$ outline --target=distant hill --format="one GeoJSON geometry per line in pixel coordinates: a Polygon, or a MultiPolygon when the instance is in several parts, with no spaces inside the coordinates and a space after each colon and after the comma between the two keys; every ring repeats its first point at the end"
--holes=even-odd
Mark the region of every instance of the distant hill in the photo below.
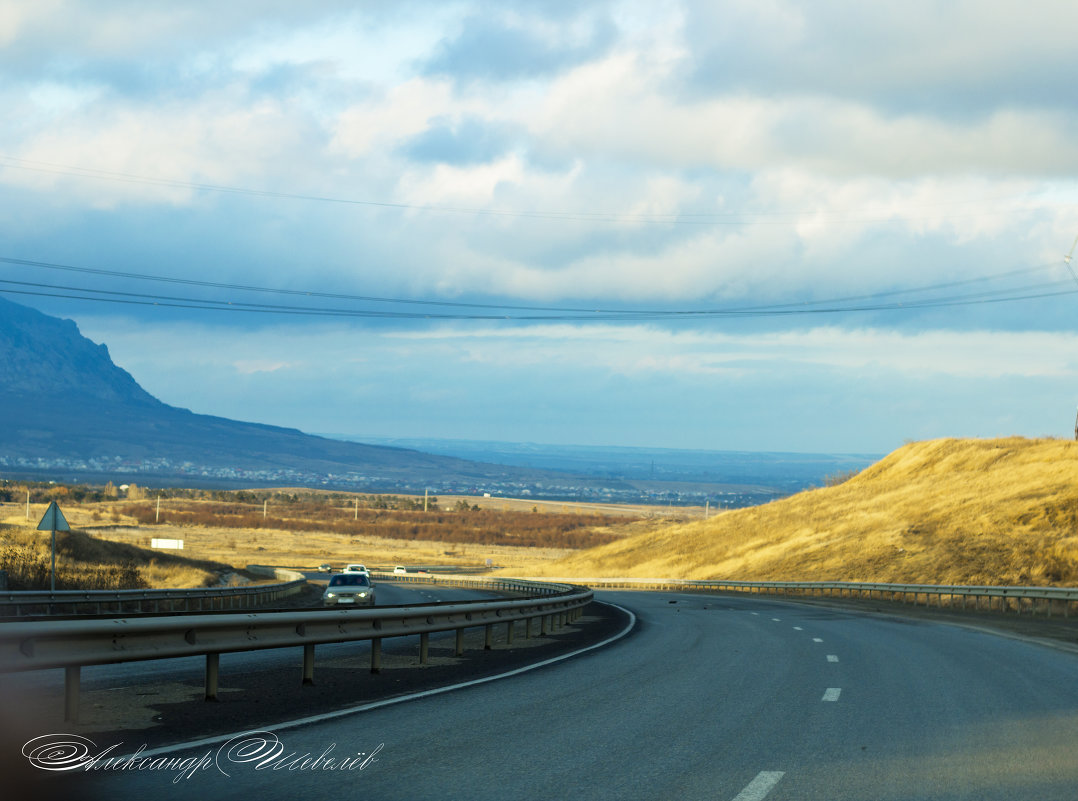
{"type": "Polygon", "coordinates": [[[297,430],[202,415],[164,404],[141,388],[132,376],[112,362],[106,346],[95,344],[80,334],[76,324],[0,298],[0,465],[0,473],[38,473],[57,478],[127,474],[183,483],[240,483],[244,485],[298,484],[368,490],[422,491],[427,487],[441,492],[541,483],[570,483],[563,475],[481,463],[401,448],[349,443],[305,434],[297,430]]]}
{"type": "Polygon", "coordinates": [[[723,512],[704,522],[660,526],[617,542],[578,553],[549,566],[548,575],[584,577],[671,577],[691,579],[720,578],[743,580],[835,580],[926,583],[1033,585],[1078,585],[1078,441],[1010,439],[985,440],[948,439],[908,444],[840,485],[807,491],[761,506],[723,512]]]}

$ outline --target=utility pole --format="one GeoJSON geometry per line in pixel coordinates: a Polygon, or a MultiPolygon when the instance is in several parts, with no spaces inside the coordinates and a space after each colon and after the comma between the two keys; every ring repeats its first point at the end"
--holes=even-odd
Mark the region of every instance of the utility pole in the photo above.
{"type": "MultiPolygon", "coordinates": [[[[428,512],[428,491],[429,490],[425,489],[424,494],[424,512],[428,512]]],[[[1076,423],[1076,430],[1078,430],[1078,423],[1076,423]]]]}
{"type": "Polygon", "coordinates": [[[1076,416],[1075,429],[1075,440],[1078,441],[1078,416],[1076,416]]]}
{"type": "Polygon", "coordinates": [[[160,501],[161,495],[160,497],[160,493],[157,498],[156,507],[155,520],[155,524],[159,523],[160,509],[160,501]]]}

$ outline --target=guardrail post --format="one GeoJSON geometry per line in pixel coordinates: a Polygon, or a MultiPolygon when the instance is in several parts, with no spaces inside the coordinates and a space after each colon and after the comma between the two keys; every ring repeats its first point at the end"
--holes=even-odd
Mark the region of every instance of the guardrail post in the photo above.
{"type": "Polygon", "coordinates": [[[541,623],[540,628],[540,636],[547,636],[550,632],[549,615],[542,615],[540,619],[541,623]]]}
{"type": "Polygon", "coordinates": [[[422,632],[420,635],[420,664],[427,664],[429,657],[429,632],[422,632]]]}
{"type": "Polygon", "coordinates": [[[532,617],[525,618],[525,639],[532,639],[532,617]]]}
{"type": "Polygon", "coordinates": [[[303,646],[304,650],[303,655],[303,666],[302,685],[313,685],[315,643],[308,643],[303,646]]]}
{"type": "Polygon", "coordinates": [[[507,645],[512,644],[513,640],[514,632],[514,621],[508,621],[506,624],[506,641],[507,645]]]}
{"type": "Polygon", "coordinates": [[[206,653],[205,688],[205,701],[218,701],[218,696],[219,661],[220,653],[206,653]]]}
{"type": "Polygon", "coordinates": [[[381,669],[381,638],[373,638],[371,641],[371,667],[370,672],[373,674],[379,674],[381,669]]]}
{"type": "Polygon", "coordinates": [[[491,650],[493,647],[493,624],[487,623],[489,624],[485,624],[485,639],[484,650],[491,650]]]}
{"type": "Polygon", "coordinates": [[[459,657],[463,655],[464,651],[464,628],[457,628],[456,632],[455,655],[459,657]]]}
{"type": "Polygon", "coordinates": [[[65,722],[78,722],[78,717],[79,698],[80,690],[80,666],[69,666],[65,668],[65,689],[64,718],[65,722]]]}

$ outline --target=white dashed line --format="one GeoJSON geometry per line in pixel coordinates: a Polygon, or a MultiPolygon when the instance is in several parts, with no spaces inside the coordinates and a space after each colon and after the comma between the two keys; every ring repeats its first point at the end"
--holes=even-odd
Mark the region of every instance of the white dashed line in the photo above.
{"type": "Polygon", "coordinates": [[[798,626],[794,626],[793,629],[798,631],[802,631],[803,629],[802,627],[798,626]]]}
{"type": "Polygon", "coordinates": [[[782,621],[778,618],[772,618],[770,619],[774,622],[780,622],[782,621]]]}
{"type": "Polygon", "coordinates": [[[838,700],[841,692],[841,688],[828,688],[823,695],[822,701],[831,701],[833,702],[838,700]]]}
{"type": "Polygon", "coordinates": [[[837,655],[832,654],[828,654],[827,657],[827,661],[830,662],[835,663],[839,662],[839,659],[837,655]]]}
{"type": "Polygon", "coordinates": [[[813,641],[817,643],[822,643],[823,641],[821,638],[815,637],[814,636],[813,641]]]}
{"type": "Polygon", "coordinates": [[[763,771],[758,774],[732,801],[761,801],[765,798],[784,775],[782,771],[763,771]]]}
{"type": "Polygon", "coordinates": [[[753,611],[749,613],[753,615],[759,615],[759,613],[755,611],[753,611]]]}

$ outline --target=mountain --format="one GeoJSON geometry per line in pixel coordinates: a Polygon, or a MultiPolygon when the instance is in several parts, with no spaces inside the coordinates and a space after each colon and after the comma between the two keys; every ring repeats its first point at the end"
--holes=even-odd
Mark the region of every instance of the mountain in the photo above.
{"type": "Polygon", "coordinates": [[[76,324],[0,298],[0,470],[9,474],[39,473],[52,478],[129,475],[177,483],[219,483],[230,480],[247,485],[296,485],[333,487],[369,491],[510,491],[527,486],[551,487],[595,483],[545,471],[486,464],[402,448],[345,442],[306,434],[296,430],[197,414],[165,404],[141,388],[132,376],[112,362],[106,345],[96,345],[80,333],[76,324]]]}

